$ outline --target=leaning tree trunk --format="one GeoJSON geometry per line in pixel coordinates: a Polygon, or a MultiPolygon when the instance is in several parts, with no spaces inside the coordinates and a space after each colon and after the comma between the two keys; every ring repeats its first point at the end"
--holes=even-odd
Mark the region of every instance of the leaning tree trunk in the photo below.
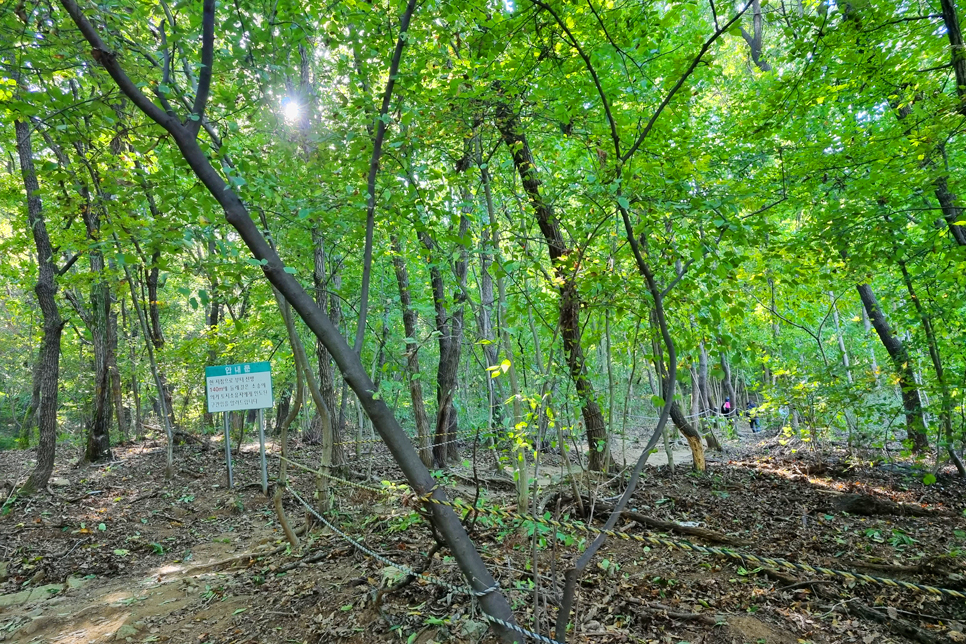
{"type": "MultiPolygon", "coordinates": [[[[385,401],[375,396],[374,386],[355,351],[350,348],[335,326],[294,277],[285,272],[282,260],[266,240],[245,204],[214,168],[196,138],[198,131],[191,119],[181,120],[157,107],[127,74],[98,32],[74,0],[60,0],[63,6],[119,89],[148,117],[166,130],[177,145],[185,162],[223,209],[227,222],[233,226],[256,260],[260,260],[264,276],[278,289],[302,317],[332,355],[349,385],[358,397],[377,430],[417,495],[445,501],[446,496],[422,463],[385,401]]],[[[457,515],[445,504],[427,503],[425,507],[433,524],[449,548],[466,581],[477,594],[482,610],[501,621],[492,623],[497,636],[504,642],[519,641],[513,630],[514,618],[505,594],[500,590],[457,515]]],[[[215,0],[204,0],[203,74],[210,76],[213,64],[215,0]]],[[[196,100],[195,110],[203,117],[205,100],[196,100]]]]}
{"type": "Polygon", "coordinates": [[[889,355],[898,376],[907,427],[907,437],[912,443],[914,453],[921,453],[928,448],[928,439],[926,434],[922,406],[909,355],[903,343],[893,333],[881,309],[869,284],[860,284],[856,287],[872,324],[889,355]]]}
{"type": "Polygon", "coordinates": [[[501,102],[496,106],[496,123],[504,143],[510,150],[519,176],[547,245],[550,259],[558,282],[560,325],[568,367],[579,399],[590,453],[589,460],[590,468],[597,471],[605,471],[611,462],[606,424],[592,384],[587,374],[585,360],[581,344],[581,331],[579,313],[582,303],[576,287],[573,271],[566,266],[570,251],[565,242],[552,206],[542,197],[540,190],[541,183],[536,174],[536,165],[527,138],[520,125],[519,118],[506,104],[501,102]]]}
{"type": "Polygon", "coordinates": [[[63,324],[55,299],[56,287],[52,247],[44,220],[39,184],[33,163],[29,124],[22,121],[15,121],[15,129],[22,176],[27,198],[28,224],[33,236],[37,252],[38,266],[38,279],[35,290],[43,318],[43,337],[35,371],[39,378],[39,401],[37,407],[37,416],[39,428],[39,441],[37,449],[37,464],[19,493],[26,495],[45,487],[53,470],[56,446],[60,347],[63,324]]]}
{"type": "Polygon", "coordinates": [[[419,345],[417,339],[417,314],[412,305],[409,283],[408,270],[398,235],[393,235],[391,239],[393,251],[393,264],[399,292],[401,309],[406,337],[406,376],[409,387],[417,436],[417,442],[420,458],[427,467],[432,466],[433,459],[429,421],[424,404],[418,355],[419,345]]]}

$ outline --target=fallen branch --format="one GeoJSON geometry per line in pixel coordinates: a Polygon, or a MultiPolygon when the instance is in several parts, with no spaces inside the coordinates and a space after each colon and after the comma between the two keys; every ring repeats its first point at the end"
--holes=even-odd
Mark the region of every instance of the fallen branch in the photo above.
{"type": "MultiPolygon", "coordinates": [[[[622,518],[629,519],[649,528],[693,536],[712,542],[733,545],[748,545],[747,541],[731,537],[709,529],[684,525],[674,522],[665,521],[646,516],[636,511],[624,510],[620,513],[622,518]]],[[[605,511],[612,511],[613,505],[608,504],[597,501],[596,508],[605,511]]],[[[585,504],[590,504],[590,499],[585,497],[583,500],[585,504]]]]}
{"type": "Polygon", "coordinates": [[[676,611],[660,603],[652,603],[648,604],[639,598],[631,597],[624,597],[625,602],[634,604],[638,606],[637,610],[652,615],[666,616],[675,619],[690,621],[696,621],[711,626],[723,625],[727,623],[723,615],[711,615],[703,613],[689,613],[676,611]]]}
{"type": "Polygon", "coordinates": [[[900,618],[895,610],[889,611],[890,614],[883,613],[858,601],[851,601],[841,606],[849,613],[882,624],[891,633],[914,640],[923,644],[940,644],[943,640],[909,621],[900,618]]]}

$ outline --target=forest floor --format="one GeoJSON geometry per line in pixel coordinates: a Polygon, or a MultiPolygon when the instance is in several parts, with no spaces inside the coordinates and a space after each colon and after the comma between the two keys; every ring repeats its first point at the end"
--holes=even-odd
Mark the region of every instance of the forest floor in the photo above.
{"type": "MultiPolygon", "coordinates": [[[[114,641],[239,644],[243,643],[494,642],[474,603],[464,596],[420,580],[376,600],[376,591],[399,580],[400,570],[369,557],[329,529],[314,527],[296,554],[290,551],[259,484],[258,445],[246,445],[236,464],[236,489],[226,489],[221,449],[179,448],[176,478],[164,481],[164,446],[146,442],[116,449],[114,462],[76,468],[76,452],[62,448],[50,491],[14,503],[0,520],[0,641],[69,643],[114,641]]],[[[641,515],[680,525],[649,532],[637,521],[621,521],[618,529],[708,545],[718,544],[678,532],[697,526],[720,534],[735,550],[966,591],[966,498],[963,481],[943,469],[932,486],[922,484],[923,474],[907,464],[855,458],[832,446],[793,445],[768,434],[751,435],[744,426],[721,454],[709,453],[708,473],[691,474],[686,451],[676,450],[677,468],[649,467],[630,506],[641,515]],[[860,515],[867,510],[900,514],[860,515]]],[[[569,642],[604,644],[627,642],[712,644],[926,642],[966,642],[966,601],[885,586],[834,580],[817,574],[775,572],[708,555],[610,539],[581,580],[569,642]]],[[[549,635],[564,571],[574,563],[582,537],[565,531],[539,552],[536,575],[531,564],[532,540],[514,521],[480,515],[472,536],[507,595],[519,624],[549,635]]],[[[330,514],[352,538],[399,564],[420,568],[433,539],[405,501],[352,487],[340,487],[330,514]]],[[[350,468],[366,485],[401,478],[382,446],[350,468]]],[[[515,510],[513,487],[496,476],[480,454],[477,473],[486,503],[515,510]]],[[[540,498],[549,512],[572,516],[577,512],[570,486],[550,476],[540,498]]],[[[476,493],[474,472],[462,465],[446,475],[447,490],[471,503],[476,493]]],[[[25,476],[32,452],[4,452],[0,454],[0,482],[25,476]]],[[[441,551],[426,573],[462,586],[454,561],[441,551]]],[[[594,483],[596,507],[621,492],[619,479],[594,483]]],[[[309,499],[315,476],[290,468],[292,487],[309,499]]],[[[318,447],[294,445],[293,460],[318,464],[318,447]]],[[[302,507],[287,493],[284,506],[293,525],[303,524],[302,507]]],[[[547,472],[562,472],[559,456],[547,454],[547,472]]],[[[607,517],[598,506],[595,524],[607,517]]]]}

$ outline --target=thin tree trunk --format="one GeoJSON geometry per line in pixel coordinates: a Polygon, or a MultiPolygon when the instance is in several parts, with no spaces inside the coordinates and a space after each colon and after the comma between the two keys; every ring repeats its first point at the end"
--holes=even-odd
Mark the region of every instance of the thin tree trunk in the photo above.
{"type": "MultiPolygon", "coordinates": [[[[670,409],[670,417],[672,421],[687,441],[692,454],[692,466],[695,471],[705,472],[706,468],[706,460],[700,433],[687,421],[677,402],[673,402],[670,409]]],[[[651,315],[652,337],[652,350],[654,357],[655,370],[661,385],[661,393],[671,390],[669,383],[669,377],[659,339],[659,331],[656,317],[656,313],[652,311],[651,315]]]]}
{"type": "Polygon", "coordinates": [[[849,356],[846,347],[835,300],[834,292],[829,291],[831,302],[834,324],[838,343],[842,359],[843,365],[846,371],[847,379],[850,386],[854,382],[851,370],[849,356]]]}
{"type": "MultiPolygon", "coordinates": [[[[130,293],[132,304],[136,312],[145,342],[152,374],[154,378],[158,393],[159,415],[165,430],[167,442],[166,449],[166,463],[165,478],[170,479],[174,476],[173,455],[173,427],[170,421],[172,414],[169,410],[168,401],[164,395],[165,387],[163,379],[155,357],[154,346],[150,334],[147,316],[139,304],[137,293],[137,286],[129,267],[125,263],[124,270],[130,293]]],[[[115,233],[113,237],[116,248],[120,253],[120,243],[115,233]]]]}
{"type": "Polygon", "coordinates": [[[940,352],[931,318],[917,295],[905,261],[899,260],[899,265],[907,290],[919,316],[927,342],[928,349],[940,391],[940,420],[945,446],[961,476],[966,477],[966,471],[954,448],[954,440],[952,423],[953,409],[953,401],[949,386],[946,380],[940,352]]]}
{"type": "Polygon", "coordinates": [[[709,389],[708,372],[708,353],[703,339],[700,344],[698,375],[698,380],[702,409],[701,411],[708,417],[709,412],[716,412],[716,406],[712,405],[712,397],[709,389]]]}
{"type": "Polygon", "coordinates": [[[32,389],[31,398],[25,411],[21,424],[19,438],[18,440],[22,449],[29,448],[31,431],[37,420],[37,412],[40,406],[42,384],[43,380],[42,362],[38,352],[38,357],[34,364],[32,371],[32,389]]]}
{"type": "Polygon", "coordinates": [[[921,453],[928,449],[928,440],[925,430],[922,405],[916,384],[909,355],[905,347],[889,326],[869,284],[858,284],[857,289],[871,322],[888,353],[898,376],[907,427],[907,438],[912,442],[912,448],[915,453],[921,453]]]}
{"type": "MultiPolygon", "coordinates": [[[[872,372],[874,376],[877,389],[880,385],[879,368],[877,362],[875,347],[870,345],[870,352],[872,372]]],[[[868,336],[872,329],[872,326],[867,312],[864,305],[860,306],[861,314],[865,332],[868,336]]]]}
{"type": "Polygon", "coordinates": [[[491,252],[491,228],[488,221],[482,226],[480,259],[481,267],[479,280],[480,302],[480,313],[478,317],[479,334],[483,344],[483,350],[487,371],[487,382],[490,413],[493,425],[504,428],[505,423],[504,414],[502,382],[500,378],[490,377],[490,371],[499,365],[499,345],[494,333],[493,320],[495,309],[495,301],[492,276],[490,274],[490,267],[493,260],[491,252]]]}
{"type": "Polygon", "coordinates": [[[732,382],[732,376],[729,362],[726,354],[723,349],[720,354],[720,362],[724,375],[722,379],[722,385],[726,397],[730,398],[732,413],[736,411],[736,407],[737,403],[735,391],[732,382]]]}
{"type": "MultiPolygon", "coordinates": [[[[501,270],[496,279],[497,291],[496,325],[498,329],[504,353],[510,364],[507,373],[509,377],[512,398],[513,420],[513,426],[516,427],[522,420],[523,414],[515,359],[506,318],[508,308],[505,283],[501,270]]],[[[491,181],[487,166],[482,163],[481,153],[478,158],[485,199],[493,258],[501,268],[503,263],[500,242],[499,225],[497,220],[492,196],[491,181]]],[[[478,146],[483,145],[477,137],[478,146]]]]}
{"type": "Polygon", "coordinates": [[[44,218],[39,184],[33,162],[29,123],[15,120],[16,140],[27,204],[27,222],[35,243],[38,265],[38,279],[35,289],[43,319],[43,336],[34,374],[39,374],[37,416],[39,431],[39,440],[37,450],[37,464],[20,491],[23,496],[45,488],[54,466],[57,430],[60,344],[64,323],[59,313],[55,298],[57,287],[55,279],[56,270],[53,263],[53,251],[44,218]]]}
{"type": "Polygon", "coordinates": [[[406,339],[406,374],[410,392],[420,458],[427,467],[431,467],[433,459],[429,421],[424,404],[418,354],[419,347],[417,339],[418,330],[417,321],[417,314],[412,305],[409,283],[408,270],[398,235],[393,235],[391,239],[393,250],[393,264],[399,292],[406,339]]]}
{"type": "Polygon", "coordinates": [[[316,486],[320,494],[319,501],[321,509],[328,509],[330,500],[329,491],[329,480],[325,475],[329,474],[332,464],[333,442],[332,415],[326,404],[314,375],[308,365],[308,361],[304,346],[298,334],[288,301],[277,290],[273,289],[274,294],[285,324],[291,349],[296,363],[302,373],[322,423],[322,441],[321,470],[323,476],[317,477],[316,486]]]}
{"type": "Polygon", "coordinates": [[[581,343],[581,332],[579,314],[581,302],[572,271],[565,264],[570,251],[565,242],[557,219],[552,207],[542,196],[540,190],[541,183],[536,174],[536,164],[526,136],[522,131],[518,116],[502,101],[496,108],[496,124],[504,143],[511,152],[518,173],[546,243],[555,276],[558,280],[560,324],[568,367],[580,402],[590,454],[589,465],[592,470],[605,471],[612,460],[609,451],[606,425],[592,384],[587,374],[585,360],[581,343]]]}
{"type": "MultiPolygon", "coordinates": [[[[329,299],[327,262],[324,247],[324,240],[318,228],[313,228],[314,257],[314,269],[313,273],[316,302],[320,308],[325,308],[326,304],[329,299]]],[[[335,411],[336,397],[331,357],[323,344],[317,338],[316,343],[316,351],[319,368],[319,389],[330,415],[335,411]]],[[[338,423],[333,423],[330,417],[332,440],[332,465],[337,467],[345,463],[345,454],[342,437],[342,433],[338,423]]]]}

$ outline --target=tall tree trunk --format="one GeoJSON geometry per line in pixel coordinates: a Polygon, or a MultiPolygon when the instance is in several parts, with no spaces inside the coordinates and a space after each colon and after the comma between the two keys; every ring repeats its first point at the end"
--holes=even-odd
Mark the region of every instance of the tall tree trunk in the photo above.
{"type": "Polygon", "coordinates": [[[712,403],[712,399],[709,388],[708,373],[708,355],[704,340],[701,340],[699,350],[698,382],[703,414],[708,417],[709,412],[713,414],[716,410],[712,403]]]}
{"type": "Polygon", "coordinates": [[[833,317],[837,340],[841,355],[843,365],[846,371],[847,379],[850,386],[854,382],[851,370],[849,357],[845,343],[835,300],[834,292],[829,291],[831,302],[833,317]]]}
{"type": "Polygon", "coordinates": [[[579,399],[590,453],[589,465],[592,470],[605,471],[611,461],[606,425],[592,384],[587,374],[585,360],[581,344],[581,332],[579,314],[581,302],[572,271],[566,267],[566,259],[570,252],[565,242],[552,207],[540,193],[541,182],[537,177],[537,168],[526,136],[522,131],[518,116],[502,101],[496,108],[496,124],[504,143],[512,153],[514,163],[548,248],[549,256],[558,282],[560,325],[568,367],[579,399]]]}
{"type": "MultiPolygon", "coordinates": [[[[207,273],[210,290],[208,308],[206,314],[206,338],[208,346],[207,359],[209,365],[216,365],[218,361],[217,340],[217,331],[222,315],[222,299],[216,270],[208,268],[207,273]]],[[[207,257],[209,265],[216,253],[215,230],[212,225],[207,244],[207,257]]],[[[204,417],[204,426],[209,427],[214,427],[214,415],[206,411],[204,417]]],[[[151,310],[152,322],[153,327],[157,312],[156,307],[151,310]]],[[[160,321],[158,316],[157,336],[161,338],[160,321]]],[[[150,297],[150,282],[149,285],[149,298],[152,303],[157,301],[157,297],[150,297]]],[[[155,266],[158,261],[153,257],[152,261],[155,266]]]]}
{"type": "Polygon", "coordinates": [[[903,343],[895,336],[882,311],[869,284],[860,284],[856,287],[872,324],[889,355],[899,380],[907,427],[907,437],[912,443],[912,448],[915,453],[921,453],[928,449],[928,440],[925,430],[922,406],[909,355],[903,343]]]}
{"type": "MultiPolygon", "coordinates": [[[[962,102],[966,97],[966,46],[964,42],[960,22],[958,17],[954,0],[940,0],[943,20],[950,45],[950,57],[956,80],[956,92],[961,101],[960,108],[961,113],[966,107],[962,102]]],[[[958,241],[962,245],[966,245],[966,241],[958,241]]],[[[966,231],[962,232],[966,238],[966,231]]]]}
{"type": "MultiPolygon", "coordinates": [[[[523,415],[518,379],[511,339],[507,326],[506,315],[508,310],[505,283],[501,270],[496,279],[497,287],[497,293],[496,324],[505,356],[510,363],[508,373],[512,398],[513,420],[513,426],[516,427],[522,421],[523,415]]],[[[489,239],[484,234],[484,253],[486,249],[486,241],[490,242],[492,250],[492,258],[502,267],[502,256],[500,244],[500,230],[493,201],[490,176],[488,170],[488,165],[482,162],[482,151],[480,148],[478,156],[478,161],[484,192],[488,222],[489,239]]],[[[482,145],[478,136],[477,138],[478,147],[482,145]]]]}
{"type": "MultiPolygon", "coordinates": [[[[872,372],[875,379],[877,389],[880,385],[879,368],[877,362],[875,347],[870,345],[870,353],[872,372]]],[[[866,309],[863,304],[860,308],[865,333],[868,335],[872,331],[872,326],[866,309]]]]}
{"type": "Polygon", "coordinates": [[[410,393],[420,458],[427,467],[431,467],[433,460],[429,422],[423,398],[421,375],[418,357],[419,344],[417,339],[418,329],[416,312],[412,306],[407,265],[398,235],[393,235],[391,239],[393,251],[393,264],[399,292],[406,339],[406,375],[410,393]]]}
{"type": "MultiPolygon", "coordinates": [[[[313,231],[314,257],[314,268],[313,275],[316,301],[319,307],[324,309],[329,298],[327,261],[324,245],[324,240],[317,226],[313,231]]],[[[324,402],[329,413],[333,414],[336,407],[336,396],[331,357],[323,344],[317,338],[316,343],[316,352],[319,368],[319,389],[324,402]]],[[[330,418],[331,433],[333,442],[331,462],[335,468],[345,463],[345,452],[339,423],[330,418]]]]}
{"type": "Polygon", "coordinates": [[[86,462],[97,462],[112,457],[110,441],[110,429],[112,422],[112,408],[109,367],[110,363],[110,352],[111,294],[109,286],[104,277],[105,267],[102,251],[94,245],[99,243],[100,231],[99,217],[93,214],[93,208],[88,208],[85,220],[89,221],[88,228],[91,245],[89,252],[91,272],[95,281],[91,288],[89,317],[93,348],[93,396],[91,402],[91,409],[87,424],[87,440],[84,457],[86,462]]]}
{"type": "Polygon", "coordinates": [[[18,441],[22,449],[29,448],[31,432],[35,423],[37,422],[37,411],[40,405],[43,376],[41,361],[38,353],[38,358],[35,362],[32,371],[32,381],[31,398],[25,411],[21,423],[18,441]]]}
{"type": "Polygon", "coordinates": [[[722,385],[726,397],[730,399],[732,412],[736,411],[737,402],[735,392],[732,381],[732,375],[726,352],[722,349],[720,353],[720,362],[723,372],[722,385]]]}
{"type": "MultiPolygon", "coordinates": [[[[462,345],[468,250],[461,240],[458,259],[453,263],[453,271],[457,280],[451,315],[447,310],[447,300],[443,278],[437,261],[431,265],[431,277],[439,345],[439,361],[437,375],[437,417],[433,453],[434,463],[437,468],[445,467],[448,459],[456,459],[457,454],[455,441],[458,435],[458,415],[454,403],[458,382],[458,371],[462,345]]],[[[442,255],[436,242],[423,231],[421,238],[426,248],[435,254],[436,260],[442,255]]],[[[459,237],[462,241],[467,235],[469,228],[469,219],[464,212],[461,216],[459,226],[459,237]]]]}
{"type": "MultiPolygon", "coordinates": [[[[166,452],[166,466],[165,475],[166,479],[170,479],[174,476],[173,455],[173,426],[170,419],[173,415],[169,410],[168,401],[164,395],[165,385],[154,352],[154,344],[150,334],[148,316],[139,303],[139,285],[135,282],[132,271],[125,263],[124,271],[131,297],[132,305],[138,318],[148,355],[150,368],[155,381],[158,394],[159,416],[164,427],[167,439],[166,452]]],[[[120,252],[120,243],[116,234],[112,236],[118,252],[120,252]]]]}
{"type": "MultiPolygon", "coordinates": [[[[315,299],[320,308],[328,306],[329,297],[327,260],[325,250],[325,242],[320,230],[316,226],[313,230],[314,256],[314,266],[313,277],[315,289],[315,299]]],[[[319,382],[320,390],[329,409],[334,411],[337,402],[336,397],[331,356],[320,341],[317,341],[316,351],[319,367],[319,382]]]]}
{"type": "MultiPolygon", "coordinates": [[[[499,345],[493,329],[493,319],[495,311],[495,301],[492,278],[490,268],[493,260],[491,248],[492,243],[490,222],[485,222],[481,230],[480,273],[479,286],[481,307],[478,318],[479,334],[483,342],[483,352],[487,368],[496,368],[499,364],[499,345]]],[[[495,426],[503,428],[505,424],[504,415],[502,380],[498,378],[491,378],[488,370],[487,377],[488,397],[491,417],[495,426]]]]}
{"type": "Polygon", "coordinates": [[[39,427],[39,441],[37,449],[37,464],[20,491],[25,496],[45,487],[54,467],[57,427],[60,346],[64,323],[59,313],[55,298],[57,288],[53,260],[53,251],[45,223],[38,179],[33,163],[29,123],[16,120],[15,127],[18,153],[27,201],[27,221],[36,246],[38,266],[38,279],[35,289],[43,319],[43,336],[35,370],[39,378],[39,399],[36,415],[39,427]]]}
{"type": "Polygon", "coordinates": [[[953,412],[953,401],[949,386],[946,380],[940,351],[931,317],[918,297],[905,261],[899,260],[899,265],[907,290],[919,316],[927,342],[928,350],[940,391],[940,421],[946,449],[957,468],[961,476],[966,477],[966,469],[955,450],[952,422],[953,412]]]}

